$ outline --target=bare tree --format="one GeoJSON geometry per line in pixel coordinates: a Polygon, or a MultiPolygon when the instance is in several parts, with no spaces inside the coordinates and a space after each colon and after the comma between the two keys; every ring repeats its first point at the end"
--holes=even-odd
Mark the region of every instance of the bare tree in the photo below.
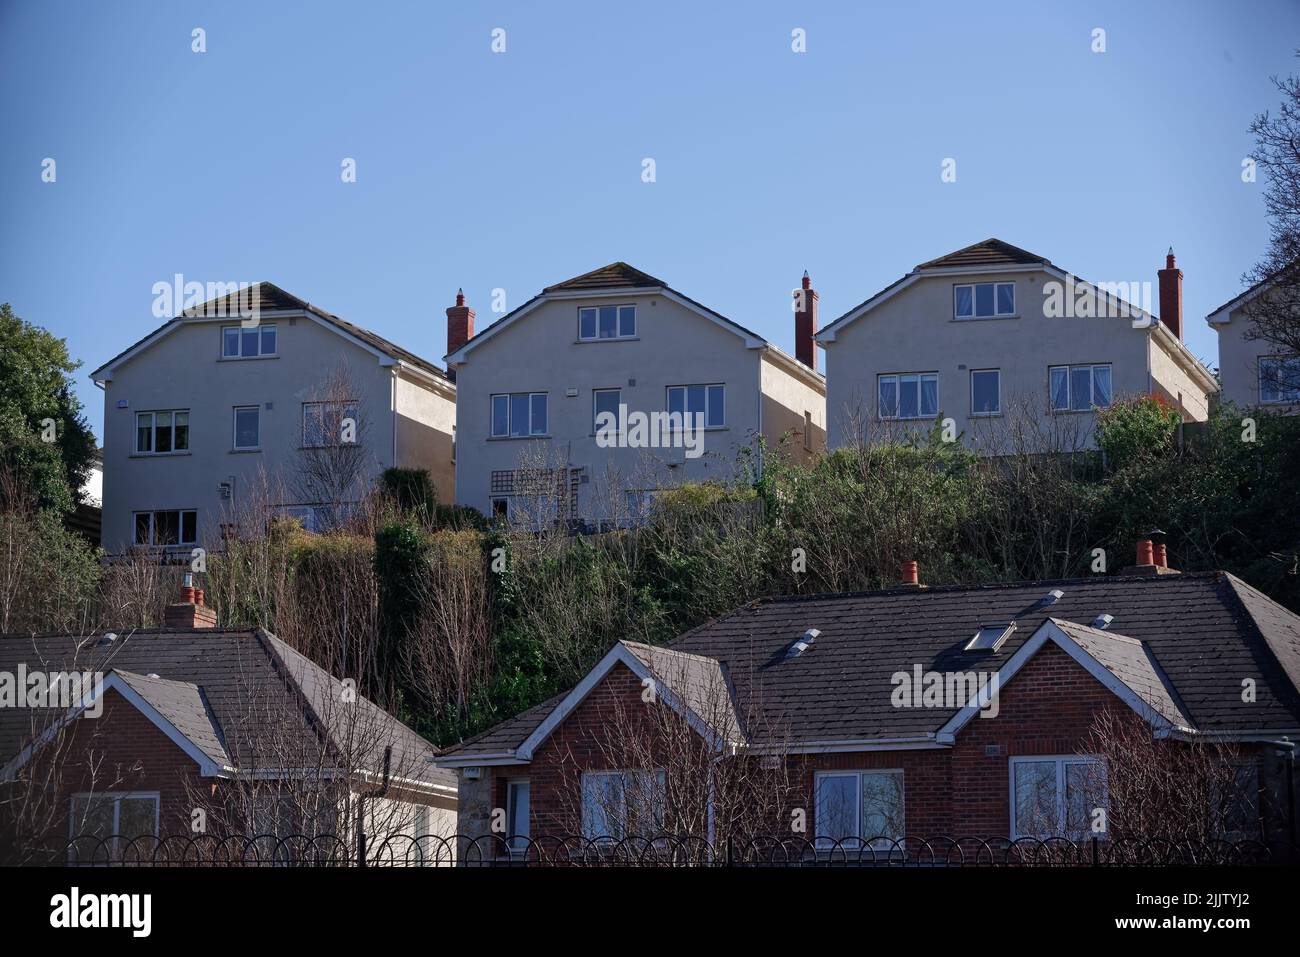
{"type": "Polygon", "coordinates": [[[339,363],[311,393],[304,405],[303,439],[296,470],[290,484],[301,504],[312,508],[321,531],[343,527],[353,508],[366,497],[368,480],[375,470],[377,459],[367,443],[370,433],[370,424],[359,398],[360,393],[347,366],[339,363]]]}
{"type": "Polygon", "coordinates": [[[695,855],[714,853],[728,841],[738,848],[766,840],[785,840],[793,836],[789,822],[799,789],[788,755],[789,730],[763,708],[759,682],[746,683],[751,690],[741,703],[721,667],[694,656],[678,656],[661,651],[649,653],[657,666],[639,688],[630,681],[608,697],[609,712],[584,740],[569,741],[560,757],[562,783],[557,798],[567,833],[579,833],[596,844],[630,842],[634,849],[650,841],[654,852],[695,855]]]}
{"type": "Polygon", "coordinates": [[[1258,769],[1234,744],[1209,738],[1186,741],[1155,739],[1150,724],[1133,712],[1108,709],[1098,715],[1080,752],[1104,758],[1109,799],[1107,833],[1116,838],[1187,840],[1205,842],[1234,837],[1260,837],[1258,769]]]}
{"type": "MultiPolygon", "coordinates": [[[[1264,292],[1247,303],[1243,311],[1251,322],[1246,337],[1271,342],[1280,353],[1300,354],[1300,76],[1271,79],[1282,98],[1277,114],[1263,112],[1255,117],[1250,128],[1256,139],[1256,149],[1252,158],[1265,173],[1264,202],[1270,225],[1270,246],[1261,260],[1242,277],[1247,286],[1263,284],[1264,292]]],[[[1300,388],[1300,381],[1278,383],[1284,388],[1300,388]]],[[[1291,373],[1299,381],[1300,372],[1291,366],[1291,373]]]]}

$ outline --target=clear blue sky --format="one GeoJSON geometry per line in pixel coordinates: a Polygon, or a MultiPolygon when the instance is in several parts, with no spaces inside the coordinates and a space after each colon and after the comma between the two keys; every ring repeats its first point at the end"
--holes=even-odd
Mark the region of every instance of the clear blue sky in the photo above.
{"type": "Polygon", "coordinates": [[[20,315],[65,337],[82,366],[78,390],[98,431],[103,398],[85,374],[158,324],[151,313],[152,285],[179,272],[199,282],[266,279],[435,360],[445,351],[445,308],[461,285],[486,325],[492,288],[503,287],[512,308],[548,284],[622,258],[791,350],[790,290],[806,267],[820,292],[823,325],[920,262],[992,235],[1025,247],[1092,281],[1153,280],[1171,243],[1185,272],[1185,315],[1191,349],[1213,365],[1217,348],[1202,316],[1231,295],[1268,238],[1260,189],[1240,181],[1251,116],[1278,103],[1268,76],[1300,69],[1300,5],[1293,0],[1242,2],[580,4],[61,2],[0,1],[0,295],[20,315]],[[807,30],[807,54],[791,53],[791,29],[807,30]],[[342,158],[357,160],[357,183],[340,182],[342,158]],[[944,157],[957,159],[957,183],[939,181],[944,157]],[[192,28],[206,29],[207,53],[191,53],[192,28]],[[57,183],[41,183],[43,158],[57,160],[57,183]],[[642,158],[657,161],[657,183],[641,182],[642,158]],[[506,29],[506,53],[490,52],[494,27],[506,29]],[[1093,28],[1106,29],[1106,53],[1091,52],[1093,28]]]}

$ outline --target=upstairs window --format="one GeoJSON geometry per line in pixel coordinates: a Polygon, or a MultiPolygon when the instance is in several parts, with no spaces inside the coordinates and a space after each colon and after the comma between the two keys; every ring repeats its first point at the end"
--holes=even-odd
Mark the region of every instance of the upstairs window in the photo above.
{"type": "Polygon", "coordinates": [[[834,848],[836,844],[845,850],[862,848],[889,849],[905,835],[903,773],[900,769],[886,771],[818,773],[815,778],[815,826],[817,847],[824,849],[834,848]]]}
{"type": "Polygon", "coordinates": [[[1261,403],[1287,403],[1300,401],[1300,356],[1280,356],[1276,357],[1260,357],[1259,362],[1259,394],[1261,403]]]}
{"type": "Polygon", "coordinates": [[[174,452],[189,451],[189,440],[188,410],[169,410],[165,411],[141,412],[136,414],[136,441],[135,450],[137,454],[162,454],[174,452]]]}
{"type": "Polygon", "coordinates": [[[878,410],[881,419],[933,419],[938,413],[937,384],[937,373],[884,374],[878,377],[878,410]]]}
{"type": "Polygon", "coordinates": [[[970,375],[971,381],[971,414],[975,416],[991,416],[1000,414],[1000,370],[973,370],[970,375]]]}
{"type": "Polygon", "coordinates": [[[667,389],[667,410],[670,414],[676,413],[684,416],[683,425],[693,428],[701,421],[706,428],[720,428],[725,426],[725,384],[700,384],[696,385],[672,386],[667,389]]]}
{"type": "Polygon", "coordinates": [[[608,339],[631,338],[636,337],[636,307],[632,305],[585,307],[579,308],[579,339],[584,341],[608,339]]]}
{"type": "Polygon", "coordinates": [[[522,437],[546,435],[548,428],[548,393],[526,393],[499,394],[491,396],[491,438],[522,437]]]}
{"type": "Polygon", "coordinates": [[[1112,383],[1112,370],[1109,364],[1054,366],[1049,368],[1049,386],[1052,411],[1061,411],[1081,412],[1108,408],[1113,400],[1112,383]]]}
{"type": "Polygon", "coordinates": [[[257,450],[260,446],[260,406],[255,406],[234,407],[233,448],[237,450],[257,450]]]}
{"type": "Polygon", "coordinates": [[[1071,756],[1063,757],[1011,758],[1012,796],[1012,839],[1062,837],[1077,840],[1093,836],[1092,823],[1097,818],[1095,811],[1107,808],[1107,784],[1106,765],[1100,758],[1071,756]]]}
{"type": "Polygon", "coordinates": [[[340,401],[320,401],[303,403],[303,448],[318,448],[342,445],[345,441],[345,427],[351,422],[351,434],[356,440],[358,428],[358,403],[354,400],[340,401]]]}
{"type": "Polygon", "coordinates": [[[260,325],[252,327],[230,326],[222,327],[222,356],[227,359],[238,358],[256,358],[277,355],[277,336],[276,325],[260,325]]]}
{"type": "Polygon", "coordinates": [[[599,389],[593,391],[593,432],[599,430],[602,413],[610,413],[614,418],[614,427],[617,431],[619,408],[621,401],[621,389],[599,389]]]}
{"type": "Polygon", "coordinates": [[[1015,315],[1015,284],[1011,282],[954,285],[954,319],[973,319],[1006,317],[1015,315]]]}

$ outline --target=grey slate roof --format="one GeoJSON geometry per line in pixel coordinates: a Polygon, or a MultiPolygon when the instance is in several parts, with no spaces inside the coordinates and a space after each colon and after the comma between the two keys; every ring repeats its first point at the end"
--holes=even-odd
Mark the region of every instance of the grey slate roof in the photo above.
{"type": "Polygon", "coordinates": [[[221,734],[203,697],[201,689],[195,683],[168,680],[114,668],[110,673],[116,675],[151,706],[182,735],[198,748],[219,767],[231,767],[231,762],[221,738],[221,734]]]}
{"type": "Polygon", "coordinates": [[[691,712],[708,725],[725,741],[739,743],[745,739],[724,665],[716,659],[670,648],[625,641],[624,645],[645,665],[652,675],[665,684],[691,712]]]}
{"type": "MultiPolygon", "coordinates": [[[[957,709],[892,707],[892,674],[920,665],[926,671],[994,671],[1002,667],[1049,617],[1071,625],[1071,636],[1082,636],[1112,673],[1133,681],[1158,711],[1183,718],[1178,722],[1204,732],[1295,731],[1300,725],[1300,619],[1228,573],[1201,573],[1152,577],[1099,577],[1075,580],[891,590],[755,601],[677,638],[671,649],[712,658],[725,670],[756,744],[764,733],[782,733],[791,744],[914,736],[938,732],[957,709]],[[962,650],[980,624],[1012,619],[1019,627],[996,653],[969,653],[962,650]],[[1102,612],[1113,615],[1112,630],[1139,643],[1143,655],[1086,625],[1102,612]],[[787,648],[810,627],[822,632],[810,652],[786,659],[787,648]],[[1242,681],[1256,681],[1256,701],[1242,701],[1242,681]],[[1065,594],[1048,606],[1041,601],[1055,587],[1065,594]]],[[[500,751],[515,746],[543,721],[556,702],[547,702],[479,737],[500,751]]],[[[461,757],[486,751],[475,740],[448,751],[461,757]]]]}
{"type": "MultiPolygon", "coordinates": [[[[15,672],[21,662],[30,670],[116,671],[162,713],[165,708],[205,737],[193,696],[182,688],[196,688],[212,730],[228,757],[221,763],[243,770],[283,767],[294,758],[319,762],[330,746],[361,756],[360,765],[375,774],[382,773],[383,744],[393,744],[392,772],[431,786],[456,787],[455,776],[429,763],[438,750],[358,693],[355,703],[356,717],[341,721],[342,683],[266,631],[185,630],[163,629],[120,634],[113,642],[102,636],[0,636],[0,671],[15,672]],[[360,730],[365,749],[325,738],[340,729],[360,730]]],[[[23,708],[0,708],[0,766],[14,757],[51,718],[50,714],[23,708]]],[[[212,742],[195,740],[206,751],[212,742]]]]}
{"type": "Polygon", "coordinates": [[[1177,703],[1175,693],[1162,676],[1158,666],[1144,643],[1127,636],[1059,619],[1053,617],[1052,621],[1094,659],[1137,694],[1149,707],[1177,728],[1190,728],[1191,721],[1177,703]]]}

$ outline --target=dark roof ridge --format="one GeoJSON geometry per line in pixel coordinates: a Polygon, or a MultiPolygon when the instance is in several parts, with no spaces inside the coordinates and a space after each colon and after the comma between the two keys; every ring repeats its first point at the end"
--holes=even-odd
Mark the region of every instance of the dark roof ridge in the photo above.
{"type": "MultiPolygon", "coordinates": [[[[1167,583],[1191,579],[1198,580],[1229,574],[1218,570],[1193,572],[1183,572],[1177,575],[1104,575],[1056,579],[1035,579],[1018,581],[936,585],[926,585],[919,588],[911,585],[840,592],[823,592],[808,594],[766,596],[754,599],[738,608],[746,608],[753,605],[787,602],[794,602],[895,595],[919,595],[970,591],[1019,589],[1035,586],[1099,584],[1134,581],[1167,583]]],[[[733,612],[706,623],[712,623],[732,616],[733,612]]]]}

